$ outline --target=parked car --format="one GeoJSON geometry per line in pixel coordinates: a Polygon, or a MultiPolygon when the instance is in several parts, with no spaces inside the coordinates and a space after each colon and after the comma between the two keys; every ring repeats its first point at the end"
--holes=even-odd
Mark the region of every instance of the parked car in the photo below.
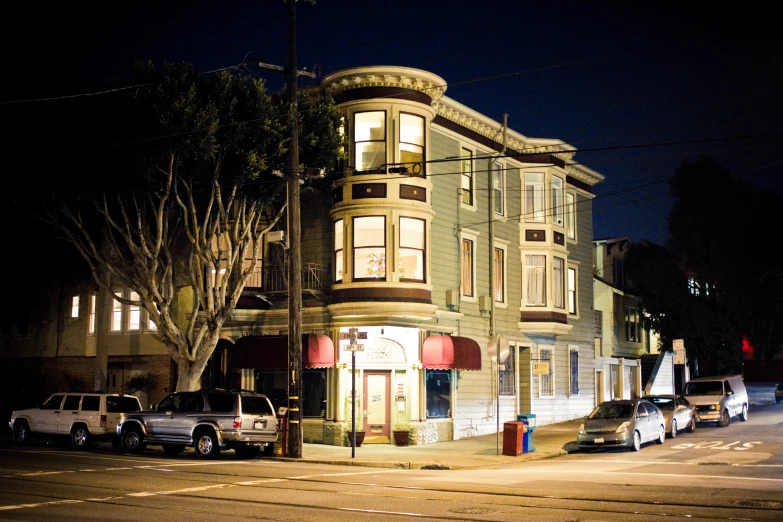
{"type": "Polygon", "coordinates": [[[222,449],[233,449],[238,458],[256,458],[263,446],[266,454],[273,454],[278,434],[277,418],[269,400],[265,395],[245,391],[203,390],[195,392],[177,392],[168,395],[150,410],[126,414],[116,426],[116,432],[124,449],[131,453],[141,453],[148,444],[161,445],[166,453],[176,455],[183,451],[186,446],[192,446],[201,458],[215,458],[222,449]]]}
{"type": "Polygon", "coordinates": [[[676,437],[679,430],[687,429],[691,433],[695,432],[697,424],[695,410],[685,398],[679,395],[651,395],[642,397],[657,406],[662,412],[666,421],[665,428],[666,433],[672,438],[676,437]]]}
{"type": "Polygon", "coordinates": [[[91,442],[102,440],[112,440],[116,445],[120,441],[116,436],[115,426],[124,413],[142,410],[141,404],[136,396],[113,393],[83,393],[61,392],[52,395],[38,407],[13,411],[9,423],[15,443],[22,444],[28,443],[32,437],[39,435],[69,436],[73,445],[79,449],[87,447],[91,442]]]}
{"type": "Polygon", "coordinates": [[[665,417],[661,410],[649,401],[641,399],[633,400],[615,400],[603,402],[596,407],[579,428],[577,437],[580,448],[585,449],[607,447],[626,447],[638,452],[643,443],[655,440],[659,445],[665,441],[665,417]]]}
{"type": "Polygon", "coordinates": [[[776,403],[780,403],[783,402],[783,381],[781,381],[777,386],[775,391],[775,395],[776,403]]]}
{"type": "Polygon", "coordinates": [[[696,408],[697,422],[715,422],[722,427],[729,426],[732,416],[736,416],[742,421],[746,421],[748,417],[748,394],[740,375],[732,376],[702,377],[689,380],[681,394],[696,408]]]}

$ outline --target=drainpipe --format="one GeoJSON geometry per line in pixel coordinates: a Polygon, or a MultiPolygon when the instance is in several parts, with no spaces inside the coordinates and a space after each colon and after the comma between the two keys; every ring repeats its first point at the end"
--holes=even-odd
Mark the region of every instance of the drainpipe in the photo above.
{"type": "MultiPolygon", "coordinates": [[[[494,280],[495,278],[494,269],[494,219],[495,212],[493,178],[493,166],[494,160],[505,154],[507,141],[507,124],[508,114],[503,114],[503,143],[501,151],[490,155],[488,159],[488,207],[489,276],[490,313],[489,326],[489,337],[491,340],[495,332],[495,298],[496,300],[494,280]]],[[[500,431],[499,410],[499,349],[496,357],[497,373],[496,373],[494,386],[496,395],[496,452],[499,456],[499,435],[500,431]]]]}

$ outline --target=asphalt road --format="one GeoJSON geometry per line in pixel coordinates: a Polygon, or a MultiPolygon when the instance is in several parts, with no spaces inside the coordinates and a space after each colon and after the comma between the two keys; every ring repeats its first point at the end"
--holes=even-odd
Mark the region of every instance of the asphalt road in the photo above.
{"type": "Polygon", "coordinates": [[[214,461],[200,461],[191,452],[174,458],[154,450],[134,457],[105,447],[78,452],[65,445],[0,446],[0,520],[94,520],[99,521],[178,520],[207,521],[239,520],[376,521],[411,519],[504,521],[533,520],[578,521],[595,520],[653,520],[665,516],[709,520],[783,520],[783,443],[779,434],[783,423],[783,405],[755,406],[748,422],[734,421],[727,429],[700,425],[695,434],[684,434],[662,445],[646,444],[639,453],[612,450],[598,453],[576,453],[564,457],[477,470],[419,470],[375,469],[269,460],[238,461],[227,451],[214,461]]]}

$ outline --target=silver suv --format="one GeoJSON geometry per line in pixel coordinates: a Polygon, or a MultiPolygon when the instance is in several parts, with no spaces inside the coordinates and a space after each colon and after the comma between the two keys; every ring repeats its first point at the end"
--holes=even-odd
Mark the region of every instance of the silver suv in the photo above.
{"type": "Polygon", "coordinates": [[[115,393],[84,393],[62,392],[52,395],[38,407],[13,411],[9,423],[12,430],[14,443],[24,444],[30,441],[31,437],[39,434],[69,436],[74,447],[81,449],[87,447],[91,442],[101,440],[110,440],[117,445],[116,433],[114,428],[120,420],[123,413],[142,410],[138,397],[131,395],[123,395],[115,393]]]}
{"type": "Polygon", "coordinates": [[[271,403],[265,395],[245,391],[203,390],[194,392],[177,392],[170,394],[148,411],[126,414],[115,429],[123,448],[130,453],[141,453],[148,444],[161,445],[166,453],[175,455],[180,453],[188,446],[192,446],[201,458],[215,458],[222,449],[233,449],[238,458],[256,458],[263,446],[265,455],[273,455],[274,443],[277,439],[277,420],[271,403]]]}

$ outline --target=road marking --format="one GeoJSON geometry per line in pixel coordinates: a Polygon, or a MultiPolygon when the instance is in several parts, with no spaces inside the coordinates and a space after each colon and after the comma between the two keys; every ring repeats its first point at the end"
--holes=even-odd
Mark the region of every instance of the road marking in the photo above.
{"type": "MultiPolygon", "coordinates": [[[[745,480],[746,481],[757,481],[783,483],[783,479],[751,477],[723,476],[699,475],[677,474],[655,473],[643,473],[622,471],[622,476],[636,475],[646,477],[654,476],[661,477],[691,478],[716,479],[721,479],[737,481],[745,480]]],[[[573,475],[574,470],[553,470],[531,469],[520,470],[521,473],[546,473],[569,474],[573,475]]],[[[617,476],[617,471],[588,471],[580,470],[579,473],[599,475],[612,475],[617,476]]]]}
{"type": "Polygon", "coordinates": [[[260,479],[262,480],[248,481],[237,482],[233,485],[248,486],[252,486],[265,483],[281,482],[285,482],[290,479],[260,479]]]}
{"type": "MultiPolygon", "coordinates": [[[[650,465],[690,466],[695,466],[700,464],[689,461],[684,462],[666,461],[645,461],[623,460],[597,459],[585,459],[585,462],[618,463],[627,464],[650,465]]],[[[779,467],[783,468],[783,464],[746,464],[732,463],[728,466],[743,467],[779,467]]]]}
{"type": "Polygon", "coordinates": [[[377,510],[364,509],[350,508],[339,508],[337,509],[348,511],[365,513],[380,514],[385,514],[398,515],[419,517],[423,517],[428,516],[420,513],[400,512],[389,511],[377,510]]]}
{"type": "Polygon", "coordinates": [[[37,471],[39,472],[27,473],[21,474],[21,476],[34,476],[53,475],[67,473],[75,473],[75,471],[51,471],[47,472],[41,471],[37,471]]]}
{"type": "Polygon", "coordinates": [[[686,449],[709,449],[726,450],[731,449],[739,451],[744,451],[752,448],[755,446],[763,444],[763,442],[757,441],[742,443],[742,447],[732,447],[741,443],[741,441],[737,441],[725,444],[725,446],[723,441],[705,441],[707,442],[693,443],[681,443],[669,448],[673,450],[686,449]]]}
{"type": "Polygon", "coordinates": [[[19,509],[30,508],[55,505],[66,504],[83,503],[83,500],[62,500],[58,501],[47,502],[34,504],[23,504],[7,506],[0,506],[0,511],[19,509]]]}
{"type": "Polygon", "coordinates": [[[188,488],[167,491],[147,492],[130,493],[126,496],[139,497],[143,497],[159,495],[168,495],[172,494],[196,492],[223,488],[234,487],[234,484],[229,484],[225,483],[223,484],[218,484],[188,488]]]}
{"type": "Polygon", "coordinates": [[[116,467],[112,468],[105,468],[104,471],[109,471],[126,470],[130,470],[135,469],[132,467],[116,467]]]}
{"type": "Polygon", "coordinates": [[[364,475],[370,474],[389,473],[397,473],[403,470],[397,469],[389,469],[387,470],[376,470],[372,471],[352,472],[330,473],[324,473],[307,475],[288,477],[292,480],[303,479],[307,479],[319,477],[343,476],[364,475]]]}

